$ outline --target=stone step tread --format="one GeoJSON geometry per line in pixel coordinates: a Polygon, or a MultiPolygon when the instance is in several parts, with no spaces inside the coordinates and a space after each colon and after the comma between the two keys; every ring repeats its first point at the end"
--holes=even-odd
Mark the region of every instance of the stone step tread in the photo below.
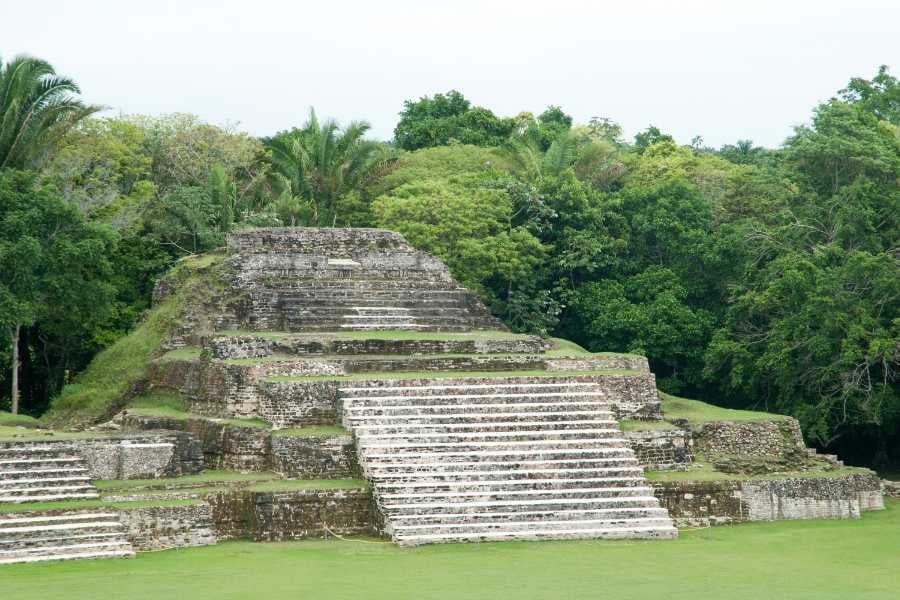
{"type": "Polygon", "coordinates": [[[57,468],[9,470],[0,471],[0,477],[5,476],[31,475],[38,474],[47,474],[48,476],[52,474],[78,474],[89,475],[88,469],[79,467],[74,467],[72,468],[57,468]]]}
{"type": "MultiPolygon", "coordinates": [[[[618,422],[611,419],[584,419],[580,420],[557,420],[542,422],[502,421],[489,423],[485,425],[452,423],[435,425],[410,424],[404,425],[354,425],[355,430],[365,432],[365,435],[377,435],[377,432],[384,430],[401,430],[440,429],[444,431],[448,430],[473,429],[477,431],[485,431],[484,427],[491,427],[490,431],[500,431],[504,428],[509,428],[509,431],[520,431],[527,432],[532,430],[522,428],[533,428],[545,426],[549,424],[555,427],[566,425],[608,425],[618,431],[618,422]]],[[[577,431],[581,429],[576,428],[568,431],[577,431]]]]}
{"type": "Polygon", "coordinates": [[[54,546],[42,546],[31,548],[23,548],[11,550],[0,550],[0,557],[21,556],[25,556],[33,554],[50,554],[61,551],[84,550],[91,551],[97,549],[104,549],[115,548],[127,550],[132,550],[130,543],[124,537],[118,540],[104,542],[82,543],[58,545],[54,546]]]}
{"type": "MultiPolygon", "coordinates": [[[[42,486],[20,487],[6,487],[0,482],[0,493],[5,494],[38,492],[43,491],[53,491],[57,492],[66,491],[72,491],[95,490],[93,486],[89,484],[75,485],[42,486]]],[[[21,480],[12,480],[12,484],[19,484],[21,480]]]]}
{"type": "Polygon", "coordinates": [[[609,528],[592,530],[588,529],[556,529],[537,532],[517,531],[488,531],[477,533],[441,534],[396,536],[397,541],[403,544],[410,544],[457,541],[490,541],[513,540],[546,539],[571,539],[577,537],[592,538],[635,538],[643,536],[650,537],[677,537],[677,530],[672,527],[630,527],[617,529],[609,528]]]}
{"type": "MultiPolygon", "coordinates": [[[[401,386],[379,386],[375,385],[358,387],[342,387],[340,391],[342,396],[357,391],[409,391],[413,392],[432,389],[477,389],[500,388],[532,388],[565,387],[569,388],[584,387],[598,387],[597,382],[551,382],[537,383],[524,382],[520,383],[492,383],[486,384],[482,383],[436,384],[401,386]]],[[[564,373],[559,376],[564,378],[564,373]]]]}
{"type": "Polygon", "coordinates": [[[512,518],[519,520],[529,516],[540,519],[547,518],[553,518],[559,520],[568,515],[573,520],[595,517],[606,517],[610,519],[610,515],[629,514],[644,516],[648,518],[668,518],[668,511],[658,506],[642,506],[638,507],[624,507],[570,510],[520,511],[511,512],[507,511],[497,512],[485,511],[460,513],[406,514],[399,514],[392,517],[392,521],[398,524],[411,523],[416,521],[431,520],[438,522],[447,522],[458,519],[473,523],[480,522],[503,522],[512,518]]]}
{"type": "Polygon", "coordinates": [[[63,477],[56,477],[48,476],[35,478],[31,477],[0,478],[0,488],[12,485],[18,485],[32,483],[56,483],[75,482],[75,481],[88,483],[90,478],[86,475],[63,477]]]}
{"type": "MultiPolygon", "coordinates": [[[[491,423],[493,419],[513,418],[517,417],[528,418],[524,423],[554,422],[547,417],[567,416],[571,417],[582,416],[590,418],[612,416],[606,411],[586,410],[588,411],[538,411],[491,413],[465,413],[430,415],[409,415],[405,416],[377,415],[344,416],[344,420],[366,422],[376,421],[380,423],[369,425],[373,427],[387,426],[382,423],[386,420],[393,420],[400,424],[407,423],[412,426],[416,424],[408,421],[413,419],[424,420],[435,425],[439,425],[443,423],[432,423],[437,419],[451,420],[460,419],[475,419],[474,423],[486,422],[491,423]]],[[[357,429],[361,426],[354,423],[353,428],[357,429]]],[[[470,424],[456,421],[458,425],[470,424]]]]}
{"type": "Polygon", "coordinates": [[[528,399],[565,398],[605,398],[605,393],[589,391],[591,392],[548,392],[514,393],[470,394],[422,395],[417,396],[411,395],[377,396],[360,397],[356,396],[345,399],[345,406],[352,408],[373,406],[369,402],[415,401],[427,400],[431,401],[442,400],[450,400],[454,401],[480,399],[488,400],[518,398],[528,399]]]}
{"type": "Polygon", "coordinates": [[[358,436],[359,440],[368,442],[374,440],[443,439],[461,439],[523,437],[533,437],[540,436],[546,438],[557,435],[580,436],[590,436],[613,433],[621,435],[621,431],[616,427],[603,428],[563,429],[549,429],[525,431],[521,430],[507,431],[483,431],[448,433],[434,433],[430,432],[420,433],[415,432],[386,434],[366,433],[358,436]]]}
{"type": "MultiPolygon", "coordinates": [[[[429,476],[434,477],[440,475],[453,479],[421,479],[417,473],[401,473],[377,475],[370,477],[383,485],[391,485],[390,481],[405,478],[413,485],[442,484],[452,483],[491,482],[511,483],[519,481],[526,482],[541,481],[541,475],[548,481],[564,480],[573,476],[578,477],[578,474],[591,474],[610,475],[615,473],[628,474],[635,477],[643,477],[643,467],[611,467],[603,469],[592,468],[576,469],[519,469],[484,471],[447,471],[436,473],[428,472],[429,476]],[[473,474],[480,474],[484,476],[502,477],[502,479],[473,479],[473,474]],[[516,475],[538,475],[536,478],[529,477],[511,478],[516,475]],[[557,473],[560,477],[547,479],[546,476],[557,473]]],[[[588,477],[591,479],[599,477],[588,477]]]]}
{"type": "Polygon", "coordinates": [[[79,499],[95,499],[99,497],[98,492],[92,493],[77,493],[55,494],[20,496],[0,496],[0,503],[6,502],[13,503],[48,501],[79,499]]]}
{"type": "MultiPolygon", "coordinates": [[[[620,502],[645,502],[653,506],[658,506],[658,501],[654,495],[647,496],[632,496],[585,498],[537,499],[528,500],[524,499],[510,500],[471,501],[464,504],[465,507],[474,509],[479,508],[511,506],[567,505],[580,504],[606,504],[620,502]]],[[[384,508],[393,510],[433,508],[452,508],[461,506],[459,502],[432,502],[430,503],[396,503],[384,504],[384,508]]]]}
{"type": "Polygon", "coordinates": [[[548,466],[555,463],[562,464],[577,464],[600,463],[605,464],[626,462],[633,463],[626,465],[617,464],[614,466],[638,466],[637,459],[633,456],[624,456],[599,459],[577,459],[516,461],[512,460],[492,461],[461,461],[450,463],[366,463],[365,468],[367,473],[377,472],[383,469],[406,469],[405,473],[422,472],[426,467],[431,472],[441,473],[448,472],[456,473],[459,468],[465,466],[480,467],[471,472],[480,473],[490,473],[497,472],[497,469],[483,467],[517,467],[528,464],[548,466]]]}
{"type": "Polygon", "coordinates": [[[133,550],[119,550],[117,551],[87,552],[59,554],[52,554],[45,556],[33,556],[12,558],[0,559],[0,564],[11,564],[41,562],[49,561],[83,559],[114,558],[131,558],[135,554],[133,550]]]}
{"type": "Polygon", "coordinates": [[[609,407],[609,402],[590,402],[580,400],[576,403],[552,402],[535,402],[468,404],[400,405],[366,406],[345,406],[345,411],[349,411],[351,417],[357,416],[362,412],[408,410],[431,411],[435,410],[464,409],[482,410],[486,408],[521,408],[526,407],[531,408],[540,407],[564,407],[573,405],[579,407],[595,407],[594,413],[598,415],[612,415],[610,411],[600,409],[609,407]]]}
{"type": "Polygon", "coordinates": [[[490,523],[443,523],[408,525],[392,525],[393,530],[397,532],[406,532],[423,531],[439,529],[450,529],[454,530],[473,529],[487,530],[507,528],[513,528],[520,526],[535,530],[563,525],[570,529],[576,528],[580,529],[579,525],[600,529],[610,527],[617,528],[630,522],[642,527],[653,527],[672,528],[672,520],[667,517],[647,517],[637,516],[630,519],[593,519],[549,520],[501,521],[490,523]]]}
{"type": "Polygon", "coordinates": [[[556,449],[552,448],[542,449],[535,452],[528,450],[493,450],[458,452],[417,452],[395,453],[367,453],[366,458],[379,458],[383,457],[404,459],[417,457],[422,458],[445,458],[451,456],[482,456],[486,457],[551,455],[558,454],[606,454],[627,452],[630,457],[631,451],[627,448],[592,448],[580,450],[576,448],[556,449]]]}
{"type": "Polygon", "coordinates": [[[100,533],[96,532],[83,534],[74,534],[68,533],[64,536],[38,537],[33,537],[10,539],[0,539],[0,548],[4,545],[41,544],[64,542],[71,540],[95,540],[112,538],[123,539],[124,533],[123,531],[107,533],[100,533]]]}
{"type": "MultiPolygon", "coordinates": [[[[596,487],[539,490],[513,490],[499,491],[485,490],[453,492],[417,493],[386,493],[379,490],[378,497],[388,504],[388,500],[407,498],[430,498],[446,500],[485,497],[490,497],[494,498],[499,496],[505,499],[511,499],[515,497],[524,497],[540,495],[553,495],[560,499],[566,499],[565,496],[572,494],[600,494],[617,492],[630,493],[648,492],[652,494],[653,488],[646,486],[617,486],[604,488],[596,487]]],[[[607,498],[608,496],[598,496],[596,498],[607,498]]]]}
{"type": "Polygon", "coordinates": [[[58,514],[22,517],[0,518],[0,528],[7,524],[24,523],[53,522],[72,520],[106,520],[118,517],[117,513],[105,512],[95,513],[91,512],[85,513],[58,514]]]}
{"type": "Polygon", "coordinates": [[[30,458],[8,459],[0,460],[0,465],[7,464],[22,464],[45,463],[75,462],[84,463],[83,459],[78,457],[51,457],[47,458],[30,458]]]}
{"type": "Polygon", "coordinates": [[[461,480],[452,482],[429,480],[417,480],[391,484],[384,482],[379,483],[379,490],[384,490],[396,488],[466,487],[480,487],[487,488],[497,486],[516,486],[550,484],[610,483],[615,482],[644,482],[643,477],[637,473],[633,476],[590,478],[523,479],[505,480],[492,480],[488,481],[478,480],[461,480]]]}
{"type": "Polygon", "coordinates": [[[608,446],[616,448],[623,448],[627,442],[621,438],[594,438],[590,439],[552,439],[483,441],[463,442],[397,442],[385,444],[379,443],[370,443],[360,440],[358,444],[359,449],[366,452],[384,449],[396,449],[400,455],[406,454],[408,449],[419,449],[423,451],[430,451],[434,454],[444,455],[445,450],[460,449],[471,449],[475,451],[483,449],[506,448],[519,450],[529,448],[538,449],[542,447],[567,447],[575,450],[584,449],[593,449],[599,446],[608,446]]]}
{"type": "Polygon", "coordinates": [[[93,529],[97,528],[101,529],[118,528],[123,527],[121,522],[109,520],[111,521],[88,521],[81,523],[71,523],[37,526],[13,527],[0,527],[0,535],[55,531],[71,531],[85,529],[93,529]]]}

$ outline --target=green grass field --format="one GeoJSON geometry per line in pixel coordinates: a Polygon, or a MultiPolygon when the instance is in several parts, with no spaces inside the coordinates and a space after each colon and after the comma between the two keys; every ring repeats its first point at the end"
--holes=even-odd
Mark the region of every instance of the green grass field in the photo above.
{"type": "Polygon", "coordinates": [[[864,600],[896,598],[900,583],[900,501],[889,501],[887,511],[865,513],[861,520],[775,522],[683,531],[679,540],[652,542],[555,542],[452,545],[403,549],[390,544],[332,540],[258,544],[231,541],[211,547],[141,554],[135,560],[111,560],[0,567],[0,587],[3,597],[18,600],[141,599],[298,599],[435,600],[442,599],[497,600],[643,599],[690,600],[707,599],[864,600]]]}

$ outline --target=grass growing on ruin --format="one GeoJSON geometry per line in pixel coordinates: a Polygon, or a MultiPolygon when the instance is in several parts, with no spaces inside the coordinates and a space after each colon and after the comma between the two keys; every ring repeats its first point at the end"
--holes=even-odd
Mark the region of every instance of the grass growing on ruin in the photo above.
{"type": "Polygon", "coordinates": [[[341,426],[333,425],[320,425],[318,426],[310,426],[295,428],[290,428],[275,430],[271,434],[276,437],[300,437],[305,438],[328,437],[342,435],[348,435],[349,432],[341,426]]]}
{"type": "Polygon", "coordinates": [[[236,471],[208,470],[199,474],[160,479],[126,480],[99,480],[94,482],[95,486],[102,491],[113,490],[124,490],[155,487],[159,489],[175,487],[188,487],[192,485],[200,486],[221,483],[237,483],[258,482],[281,479],[280,475],[270,472],[253,472],[245,473],[236,471]]]}
{"type": "Polygon", "coordinates": [[[129,509],[171,506],[185,506],[203,503],[202,499],[165,499],[113,502],[101,500],[80,500],[24,503],[15,504],[11,503],[0,503],[0,513],[15,513],[35,511],[77,510],[86,509],[129,509]]]}
{"type": "Polygon", "coordinates": [[[660,392],[660,396],[664,418],[668,419],[685,418],[693,424],[714,421],[768,421],[788,418],[782,415],[764,412],[731,409],[720,407],[697,400],[682,398],[660,392]]]}
{"type": "Polygon", "coordinates": [[[176,296],[172,296],[150,311],[148,318],[134,330],[97,355],[86,369],[54,399],[49,412],[44,416],[49,423],[81,423],[93,421],[106,415],[112,406],[134,382],[141,377],[152,354],[165,339],[179,312],[180,302],[176,296]]]}
{"type": "Polygon", "coordinates": [[[602,376],[628,376],[641,375],[642,371],[622,369],[608,369],[606,370],[576,371],[520,370],[498,371],[450,371],[390,372],[371,372],[337,376],[330,375],[316,376],[275,376],[264,379],[265,381],[280,382],[295,382],[361,380],[385,380],[459,378],[546,377],[565,377],[597,375],[602,376]]]}
{"type": "Polygon", "coordinates": [[[37,428],[41,426],[40,422],[36,419],[30,416],[21,414],[13,414],[4,411],[0,411],[0,426],[11,427],[37,428]]]}
{"type": "Polygon", "coordinates": [[[92,600],[97,598],[222,600],[314,598],[320,600],[363,598],[370,600],[508,600],[587,599],[746,600],[777,599],[804,600],[893,600],[900,585],[900,502],[888,499],[886,511],[866,512],[860,520],[834,521],[826,520],[756,523],[682,531],[678,540],[657,542],[608,542],[576,541],[438,545],[415,548],[334,540],[270,543],[228,542],[209,547],[140,554],[133,560],[80,561],[0,567],[0,587],[5,597],[21,600],[92,600]]]}
{"type": "Polygon", "coordinates": [[[778,472],[755,475],[736,474],[717,471],[710,463],[694,463],[687,471],[646,471],[645,475],[648,480],[655,481],[694,481],[737,480],[741,481],[752,480],[760,480],[783,479],[799,477],[828,478],[840,477],[857,473],[864,474],[872,473],[868,469],[860,467],[847,467],[829,468],[826,464],[803,470],[784,472],[778,472]]]}
{"type": "Polygon", "coordinates": [[[632,431],[665,430],[673,430],[678,429],[676,426],[669,422],[665,421],[647,421],[626,419],[619,422],[620,429],[625,432],[632,431]]]}
{"type": "Polygon", "coordinates": [[[368,485],[365,480],[357,479],[332,479],[310,480],[290,480],[284,479],[250,485],[244,489],[251,491],[260,492],[275,492],[301,490],[330,490],[366,488],[368,485]]]}

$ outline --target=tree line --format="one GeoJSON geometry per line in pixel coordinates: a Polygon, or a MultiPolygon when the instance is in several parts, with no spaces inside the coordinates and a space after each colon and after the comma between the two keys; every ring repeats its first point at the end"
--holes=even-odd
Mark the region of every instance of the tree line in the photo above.
{"type": "Polygon", "coordinates": [[[261,139],[187,115],[95,117],[98,108],[79,102],[77,85],[40,60],[19,56],[0,67],[0,305],[1,408],[16,407],[35,415],[101,349],[128,332],[148,309],[153,282],[180,257],[221,247],[228,230],[250,226],[384,227],[402,232],[411,243],[442,258],[462,283],[474,289],[513,330],[568,337],[592,350],[636,352],[647,355],[662,390],[733,407],[762,409],[798,416],[812,442],[879,463],[900,458],[900,334],[898,253],[900,249],[900,85],[884,66],[870,79],[854,78],[831,99],[814,108],[810,124],[799,127],[778,149],[761,148],[746,139],[714,150],[697,138],[684,147],[653,125],[627,141],[618,123],[604,117],[577,124],[559,107],[504,118],[452,91],[405,102],[392,141],[370,140],[365,120],[342,125],[310,112],[302,124],[261,139]]]}

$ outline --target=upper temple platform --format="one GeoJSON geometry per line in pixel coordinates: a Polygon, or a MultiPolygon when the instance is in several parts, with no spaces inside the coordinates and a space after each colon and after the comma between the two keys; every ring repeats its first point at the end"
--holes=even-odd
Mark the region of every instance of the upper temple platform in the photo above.
{"type": "Polygon", "coordinates": [[[231,234],[228,240],[229,264],[233,273],[230,286],[236,301],[232,304],[238,322],[227,322],[227,328],[300,332],[311,331],[377,330],[466,331],[481,329],[505,329],[502,323],[490,314],[478,297],[455,281],[445,264],[434,256],[412,248],[400,234],[380,229],[261,228],[231,234]]]}

